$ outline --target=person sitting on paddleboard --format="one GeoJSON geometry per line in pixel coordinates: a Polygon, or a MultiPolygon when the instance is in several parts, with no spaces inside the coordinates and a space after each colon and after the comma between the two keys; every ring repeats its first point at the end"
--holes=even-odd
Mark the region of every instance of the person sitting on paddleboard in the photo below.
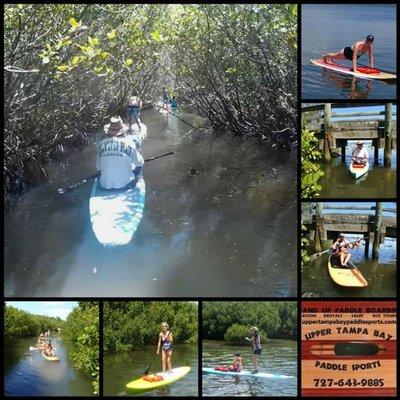
{"type": "Polygon", "coordinates": [[[240,353],[235,353],[234,355],[234,359],[231,366],[228,367],[229,371],[236,372],[241,372],[241,371],[243,368],[243,364],[242,359],[240,353]]]}
{"type": "Polygon", "coordinates": [[[368,35],[364,41],[358,41],[354,43],[352,47],[345,47],[336,53],[328,53],[323,55],[323,59],[327,64],[331,64],[335,63],[331,60],[337,59],[342,60],[346,59],[352,61],[352,71],[356,71],[357,65],[357,61],[363,54],[368,53],[370,66],[372,68],[374,67],[374,63],[373,44],[374,38],[372,35],[368,35]]]}
{"type": "Polygon", "coordinates": [[[138,126],[139,130],[141,130],[140,122],[139,118],[140,114],[140,111],[142,107],[142,102],[140,98],[136,96],[133,96],[128,98],[126,107],[127,111],[127,116],[129,125],[129,129],[131,132],[133,123],[134,121],[138,126]]]}
{"type": "Polygon", "coordinates": [[[261,342],[260,341],[260,337],[258,333],[258,328],[254,326],[253,326],[250,331],[252,336],[249,338],[246,337],[245,339],[251,342],[253,353],[252,361],[254,367],[254,371],[252,371],[253,375],[258,373],[258,369],[259,361],[262,350],[261,342]]]}
{"type": "Polygon", "coordinates": [[[348,267],[347,266],[347,264],[351,257],[351,255],[348,251],[349,247],[351,249],[358,248],[360,244],[360,240],[355,241],[354,243],[350,243],[346,241],[344,234],[340,234],[336,241],[335,241],[331,247],[335,254],[335,257],[338,262],[340,262],[340,266],[348,267]]]}
{"type": "Polygon", "coordinates": [[[352,155],[352,161],[356,164],[361,164],[366,165],[369,155],[367,149],[362,145],[365,144],[361,141],[356,142],[356,148],[353,150],[352,155]]]}
{"type": "Polygon", "coordinates": [[[159,338],[157,350],[157,354],[160,354],[160,348],[162,351],[162,367],[163,371],[172,370],[172,354],[173,338],[167,322],[161,322],[161,331],[159,335],[159,338]]]}
{"type": "Polygon", "coordinates": [[[121,117],[112,117],[110,124],[106,125],[104,129],[108,136],[100,142],[98,149],[97,164],[97,170],[101,172],[100,179],[100,185],[105,189],[121,189],[137,181],[140,177],[144,160],[137,148],[137,145],[132,135],[126,135],[127,128],[123,123],[121,117]]]}
{"type": "Polygon", "coordinates": [[[54,356],[54,350],[55,350],[53,346],[52,345],[51,341],[48,341],[45,346],[43,350],[44,353],[48,356],[54,356]]]}

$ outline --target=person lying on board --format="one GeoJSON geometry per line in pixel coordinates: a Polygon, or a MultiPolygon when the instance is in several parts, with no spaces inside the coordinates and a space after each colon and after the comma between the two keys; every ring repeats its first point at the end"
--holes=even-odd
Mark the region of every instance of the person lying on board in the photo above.
{"type": "Polygon", "coordinates": [[[101,173],[100,178],[100,185],[105,189],[122,189],[136,182],[141,177],[144,160],[139,152],[133,135],[126,134],[128,129],[123,123],[121,117],[112,117],[110,123],[104,126],[104,130],[108,136],[99,143],[96,165],[97,169],[101,173]]]}
{"type": "Polygon", "coordinates": [[[345,47],[336,53],[327,53],[322,56],[325,63],[330,64],[334,64],[334,60],[344,60],[346,59],[352,61],[352,71],[357,71],[357,61],[363,54],[368,53],[369,57],[369,63],[371,68],[375,67],[374,66],[374,62],[373,45],[374,38],[372,35],[368,35],[364,41],[358,41],[354,43],[352,47],[345,47]]]}
{"type": "Polygon", "coordinates": [[[251,342],[253,353],[252,361],[254,367],[254,371],[252,371],[253,375],[258,373],[258,367],[262,350],[261,341],[260,343],[260,338],[257,327],[253,326],[250,331],[251,333],[251,338],[245,338],[246,340],[251,342]]]}
{"type": "Polygon", "coordinates": [[[160,349],[162,352],[162,370],[164,371],[168,370],[168,371],[172,370],[172,365],[173,339],[171,331],[167,322],[161,322],[161,332],[159,333],[159,337],[157,350],[157,354],[160,354],[160,349]]]}
{"type": "Polygon", "coordinates": [[[235,353],[233,363],[232,361],[232,365],[228,366],[218,366],[214,368],[214,369],[218,371],[229,372],[241,372],[243,368],[243,364],[242,359],[240,353],[235,353]]]}
{"type": "Polygon", "coordinates": [[[364,143],[362,141],[358,141],[356,144],[356,149],[355,147],[352,153],[352,161],[356,164],[361,164],[366,165],[369,155],[367,150],[364,146],[363,148],[364,143]]]}

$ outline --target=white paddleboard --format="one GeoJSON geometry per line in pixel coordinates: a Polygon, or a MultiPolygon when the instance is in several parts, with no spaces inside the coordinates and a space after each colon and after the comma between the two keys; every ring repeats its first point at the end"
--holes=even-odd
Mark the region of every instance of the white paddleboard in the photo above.
{"type": "Polygon", "coordinates": [[[251,371],[245,370],[240,371],[242,372],[222,371],[216,370],[213,368],[202,367],[202,371],[203,373],[208,374],[223,375],[230,376],[236,376],[243,377],[243,376],[256,378],[261,379],[281,379],[294,378],[293,376],[289,376],[280,374],[275,374],[263,372],[259,372],[256,374],[251,373],[251,371]]]}

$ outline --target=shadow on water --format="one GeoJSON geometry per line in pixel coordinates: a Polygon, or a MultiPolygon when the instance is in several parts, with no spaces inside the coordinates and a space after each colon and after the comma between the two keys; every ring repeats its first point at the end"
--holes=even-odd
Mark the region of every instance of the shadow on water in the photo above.
{"type": "MultiPolygon", "coordinates": [[[[383,70],[396,71],[396,9],[394,4],[302,4],[302,30],[301,34],[302,48],[302,78],[302,99],[392,99],[396,97],[396,85],[382,81],[361,79],[327,70],[308,63],[310,59],[320,58],[326,52],[336,52],[347,46],[352,46],[355,41],[363,40],[368,31],[375,36],[374,49],[375,66],[383,70]],[[338,22],[341,26],[338,31],[338,22]]],[[[368,55],[360,57],[360,64],[368,64],[368,55]]],[[[344,65],[348,66],[351,62],[345,61],[339,61],[344,65]]]]}
{"type": "Polygon", "coordinates": [[[13,396],[92,396],[92,388],[90,376],[86,376],[75,370],[72,364],[68,359],[67,354],[67,344],[55,336],[50,338],[54,346],[57,350],[55,354],[62,359],[58,362],[52,362],[47,360],[37,351],[30,351],[29,346],[35,346],[36,337],[20,339],[8,344],[4,347],[4,390],[6,395],[13,396]]]}
{"type": "MultiPolygon", "coordinates": [[[[153,360],[150,374],[162,371],[160,355],[155,358],[156,350],[156,345],[152,346],[148,346],[143,350],[121,354],[104,356],[104,396],[121,396],[134,395],[136,394],[125,387],[127,383],[135,379],[139,378],[153,360]]],[[[180,345],[176,344],[174,348],[172,362],[173,368],[184,366],[190,366],[191,370],[188,375],[170,385],[161,388],[146,392],[139,393],[140,396],[198,396],[198,362],[197,345],[180,345]]]]}
{"type": "MultiPolygon", "coordinates": [[[[259,372],[265,372],[293,376],[293,379],[258,379],[251,376],[239,377],[207,374],[203,374],[202,383],[203,396],[297,396],[297,342],[288,340],[273,340],[263,344],[262,356],[263,362],[266,366],[261,368],[259,372]]],[[[239,352],[243,359],[243,366],[244,370],[252,370],[252,355],[250,346],[229,346],[223,342],[217,341],[203,340],[203,351],[202,358],[204,367],[214,367],[218,365],[228,365],[232,363],[234,353],[239,352]]]]}
{"type": "Polygon", "coordinates": [[[324,256],[311,263],[302,270],[301,277],[301,292],[309,291],[322,293],[322,297],[363,297],[367,298],[374,297],[396,297],[396,240],[386,240],[385,244],[381,246],[379,261],[364,258],[364,248],[362,245],[359,249],[351,251],[352,255],[351,259],[356,266],[368,282],[368,286],[364,288],[346,288],[336,285],[331,279],[329,275],[327,264],[328,257],[324,256]]]}
{"type": "MultiPolygon", "coordinates": [[[[144,170],[147,191],[143,217],[133,240],[125,247],[105,248],[97,242],[92,231],[88,213],[90,182],[65,195],[58,194],[57,189],[93,174],[95,162],[95,145],[72,153],[62,162],[52,163],[49,167],[50,182],[37,186],[25,194],[12,214],[6,216],[5,265],[5,291],[7,296],[275,296],[296,295],[296,159],[285,154],[274,153],[254,141],[225,135],[212,135],[195,131],[173,116],[150,111],[141,118],[148,126],[148,138],[143,142],[142,153],[145,158],[174,151],[174,155],[146,163],[144,170]]],[[[196,116],[184,112],[182,118],[192,123],[196,116]]]]}

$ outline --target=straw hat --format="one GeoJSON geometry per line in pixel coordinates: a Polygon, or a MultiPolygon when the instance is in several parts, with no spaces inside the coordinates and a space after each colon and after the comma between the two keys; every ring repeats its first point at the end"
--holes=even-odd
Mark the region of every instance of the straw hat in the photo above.
{"type": "Polygon", "coordinates": [[[363,141],[359,140],[358,140],[356,144],[357,145],[361,145],[361,146],[365,143],[363,141]]]}
{"type": "Polygon", "coordinates": [[[113,136],[117,136],[125,133],[128,128],[129,127],[125,126],[120,116],[117,117],[112,117],[109,124],[108,124],[104,126],[104,130],[108,135],[113,136]]]}

